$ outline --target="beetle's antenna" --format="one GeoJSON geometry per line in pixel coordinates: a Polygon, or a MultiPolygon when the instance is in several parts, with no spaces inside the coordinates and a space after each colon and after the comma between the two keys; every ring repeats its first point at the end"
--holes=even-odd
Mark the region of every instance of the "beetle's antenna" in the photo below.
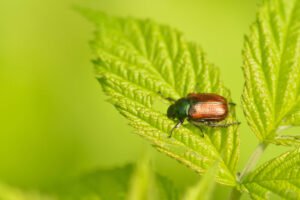
{"type": "Polygon", "coordinates": [[[227,103],[231,106],[236,106],[236,103],[232,102],[227,103]]]}
{"type": "Polygon", "coordinates": [[[183,123],[184,122],[180,120],[172,129],[171,128],[170,135],[167,137],[170,138],[172,137],[172,134],[175,129],[180,127],[183,123]]]}
{"type": "Polygon", "coordinates": [[[165,98],[165,99],[172,103],[175,103],[176,101],[176,100],[170,97],[169,97],[165,98]]]}
{"type": "Polygon", "coordinates": [[[164,99],[170,102],[171,103],[175,103],[176,101],[176,100],[170,97],[164,97],[160,91],[156,93],[159,95],[164,99]]]}

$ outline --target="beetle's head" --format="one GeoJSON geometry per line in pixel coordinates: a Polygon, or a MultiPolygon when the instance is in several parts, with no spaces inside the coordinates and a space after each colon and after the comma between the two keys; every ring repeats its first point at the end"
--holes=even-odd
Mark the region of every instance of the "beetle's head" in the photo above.
{"type": "Polygon", "coordinates": [[[186,118],[188,115],[188,111],[190,107],[190,102],[186,98],[182,98],[182,99],[177,100],[174,104],[170,105],[167,111],[167,117],[171,119],[178,119],[182,120],[186,118]]]}
{"type": "Polygon", "coordinates": [[[167,111],[167,117],[170,119],[175,119],[176,117],[176,109],[175,104],[171,104],[173,105],[170,105],[167,111]]]}

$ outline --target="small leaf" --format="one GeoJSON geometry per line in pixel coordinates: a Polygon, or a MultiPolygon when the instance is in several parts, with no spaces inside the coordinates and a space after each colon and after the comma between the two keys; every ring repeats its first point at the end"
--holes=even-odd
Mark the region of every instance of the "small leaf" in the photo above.
{"type": "Polygon", "coordinates": [[[245,39],[243,55],[244,57],[244,65],[243,69],[246,82],[243,93],[242,104],[249,125],[260,141],[269,140],[273,139],[280,124],[286,119],[299,110],[300,100],[300,0],[264,0],[262,5],[258,13],[256,22],[251,27],[251,32],[245,39]]]}
{"type": "Polygon", "coordinates": [[[300,195],[300,148],[288,152],[264,164],[244,178],[241,187],[242,190],[249,193],[254,199],[267,199],[267,194],[271,192],[285,199],[289,199],[293,200],[295,199],[299,199],[300,195]]]}
{"type": "Polygon", "coordinates": [[[217,169],[217,165],[215,164],[211,169],[207,171],[196,185],[188,189],[184,196],[183,200],[210,200],[212,196],[215,184],[214,175],[216,173],[217,169]]]}
{"type": "Polygon", "coordinates": [[[276,145],[291,146],[300,146],[300,135],[279,135],[277,136],[272,140],[268,142],[272,143],[276,145]]]}
{"type": "Polygon", "coordinates": [[[113,199],[118,200],[125,199],[129,189],[129,181],[134,170],[134,165],[127,165],[119,168],[104,170],[98,170],[94,172],[84,175],[78,179],[71,180],[69,183],[65,183],[59,187],[60,191],[57,192],[61,200],[108,200],[113,199]]]}
{"type": "MultiPolygon", "coordinates": [[[[203,173],[217,160],[221,160],[216,180],[221,183],[228,185],[236,185],[235,172],[238,156],[239,140],[236,125],[225,129],[207,129],[207,133],[204,138],[200,136],[199,130],[196,131],[188,126],[175,130],[172,139],[167,138],[176,123],[166,117],[167,105],[163,110],[155,107],[155,102],[161,101],[166,102],[166,98],[178,99],[192,92],[211,92],[220,94],[230,99],[229,91],[225,88],[220,80],[218,68],[209,63],[200,47],[186,40],[181,33],[167,26],[160,25],[149,20],[139,20],[131,18],[120,18],[108,16],[100,12],[81,8],[80,11],[96,25],[95,39],[91,42],[94,54],[95,73],[105,93],[110,97],[109,101],[130,121],[130,125],[136,129],[136,133],[150,141],[156,148],[198,172],[203,173]]],[[[236,121],[233,107],[227,121],[236,121]]]]}

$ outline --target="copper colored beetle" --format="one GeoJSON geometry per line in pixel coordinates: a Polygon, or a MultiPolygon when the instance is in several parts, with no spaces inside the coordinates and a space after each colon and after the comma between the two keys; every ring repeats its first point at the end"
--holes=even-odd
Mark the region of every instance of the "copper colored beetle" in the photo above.
{"type": "Polygon", "coordinates": [[[233,103],[228,103],[225,97],[212,93],[191,93],[186,96],[188,97],[181,98],[175,101],[173,99],[173,104],[168,107],[167,114],[168,118],[178,120],[178,122],[172,129],[169,136],[170,138],[172,135],[172,133],[175,128],[179,128],[183,123],[185,119],[186,119],[194,124],[201,124],[212,127],[227,127],[233,125],[240,124],[240,122],[222,123],[224,124],[216,123],[225,119],[228,115],[229,109],[229,105],[236,105],[233,103]]]}

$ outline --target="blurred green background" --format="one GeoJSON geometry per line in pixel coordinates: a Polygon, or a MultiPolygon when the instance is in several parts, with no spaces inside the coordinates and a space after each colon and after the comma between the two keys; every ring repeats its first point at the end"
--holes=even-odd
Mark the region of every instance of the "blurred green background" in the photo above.
{"type": "MultiPolygon", "coordinates": [[[[93,26],[80,15],[72,10],[72,5],[81,5],[100,9],[114,15],[125,16],[129,15],[141,18],[152,18],[159,22],[173,26],[185,33],[188,38],[201,44],[208,55],[209,60],[218,65],[221,69],[223,79],[227,87],[231,89],[233,98],[238,104],[238,117],[242,122],[240,131],[241,135],[241,156],[239,164],[239,170],[244,165],[247,159],[257,144],[257,140],[247,127],[240,105],[240,97],[244,82],[241,68],[242,64],[241,50],[243,43],[243,37],[248,31],[250,24],[254,21],[257,1],[251,0],[142,0],[62,0],[58,1],[48,0],[41,1],[35,0],[0,0],[0,168],[0,180],[13,185],[34,188],[48,189],[54,187],[58,183],[79,174],[101,168],[109,168],[138,160],[149,149],[156,170],[175,181],[176,185],[183,188],[192,184],[197,180],[197,176],[187,168],[149,147],[148,143],[136,135],[132,134],[132,130],[127,123],[107,101],[93,75],[93,70],[90,62],[91,54],[88,43],[92,36],[93,26]]],[[[281,149],[270,147],[262,158],[262,162],[277,154],[281,149]]],[[[219,186],[220,196],[228,193],[228,188],[219,186]]]]}

